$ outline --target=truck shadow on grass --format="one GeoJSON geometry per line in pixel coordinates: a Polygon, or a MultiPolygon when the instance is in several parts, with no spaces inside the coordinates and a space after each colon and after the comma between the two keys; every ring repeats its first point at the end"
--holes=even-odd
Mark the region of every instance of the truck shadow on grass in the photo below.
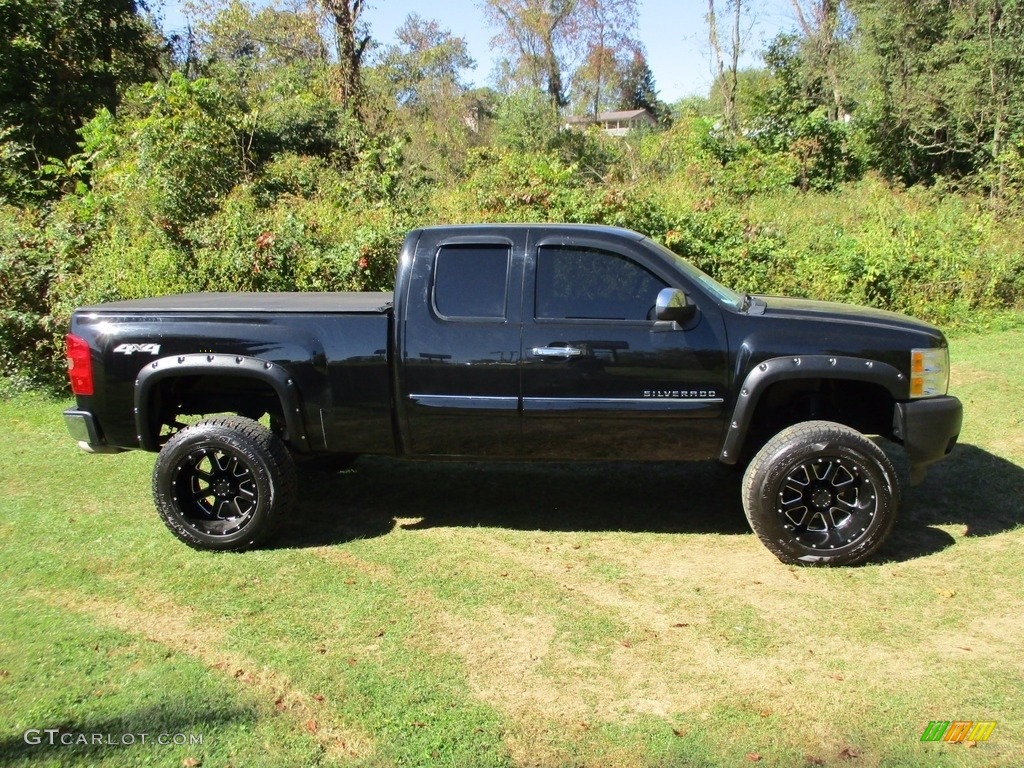
{"type": "Polygon", "coordinates": [[[686,464],[611,462],[577,463],[502,463],[404,461],[364,456],[349,470],[333,474],[304,470],[299,473],[299,500],[289,519],[283,522],[270,546],[291,547],[317,546],[387,534],[397,525],[410,531],[436,527],[495,527],[515,530],[749,534],[739,497],[739,472],[712,461],[686,464]]]}
{"type": "MultiPolygon", "coordinates": [[[[753,535],[744,516],[740,496],[741,471],[712,461],[688,463],[541,463],[410,462],[364,456],[349,471],[331,473],[300,471],[299,503],[268,545],[274,548],[298,548],[339,544],[351,540],[385,535],[399,525],[407,531],[439,527],[493,527],[514,530],[561,532],[610,532],[753,535]]],[[[988,536],[1024,524],[1024,469],[973,445],[960,445],[949,458],[931,468],[923,485],[912,488],[906,483],[907,469],[900,450],[890,452],[904,481],[903,512],[892,536],[873,561],[905,561],[937,553],[955,544],[954,537],[936,525],[964,525],[968,536],[988,536]]]]}
{"type": "MultiPolygon", "coordinates": [[[[923,483],[913,488],[904,482],[903,513],[889,541],[879,554],[880,559],[906,560],[931,554],[955,543],[955,538],[935,526],[962,526],[962,531],[955,532],[958,536],[979,537],[996,535],[1021,526],[1024,520],[1024,468],[1010,461],[971,444],[960,444],[947,458],[931,467],[923,483]]],[[[907,474],[907,467],[902,453],[890,453],[903,479],[907,474]]]]}

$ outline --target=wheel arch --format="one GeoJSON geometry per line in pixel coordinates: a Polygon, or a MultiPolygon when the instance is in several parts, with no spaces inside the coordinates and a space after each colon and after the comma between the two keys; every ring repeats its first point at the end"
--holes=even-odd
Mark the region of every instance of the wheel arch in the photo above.
{"type": "Polygon", "coordinates": [[[200,353],[166,357],[153,361],[140,371],[135,382],[134,401],[134,414],[138,442],[143,450],[156,451],[160,449],[160,422],[153,418],[156,405],[167,385],[183,380],[199,380],[213,378],[220,380],[244,380],[249,384],[257,384],[273,395],[279,405],[281,417],[287,429],[289,443],[301,451],[309,450],[307,432],[302,418],[301,397],[292,375],[282,366],[272,362],[248,356],[200,353]]]}
{"type": "MultiPolygon", "coordinates": [[[[891,433],[894,404],[908,396],[908,385],[905,374],[890,364],[860,358],[816,355],[772,358],[758,363],[748,374],[737,392],[733,411],[718,458],[724,464],[736,464],[749,446],[748,440],[754,437],[755,428],[764,423],[768,406],[772,403],[772,396],[788,392],[805,394],[817,388],[827,388],[844,393],[849,401],[855,393],[864,397],[858,401],[876,404],[872,417],[877,419],[879,434],[891,433]],[[886,409],[879,414],[877,405],[883,399],[886,409]]],[[[832,398],[829,402],[834,406],[828,417],[857,429],[865,429],[862,420],[853,417],[855,402],[844,404],[832,398]]],[[[801,414],[773,425],[773,433],[809,417],[801,414]]]]}

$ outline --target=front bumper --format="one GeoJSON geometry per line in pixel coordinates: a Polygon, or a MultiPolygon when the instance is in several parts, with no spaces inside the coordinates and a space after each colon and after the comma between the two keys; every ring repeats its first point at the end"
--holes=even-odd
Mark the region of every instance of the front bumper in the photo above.
{"type": "Polygon", "coordinates": [[[123,449],[107,445],[103,440],[97,423],[94,416],[90,412],[74,409],[69,409],[63,412],[66,426],[72,438],[76,440],[81,449],[90,453],[120,453],[123,449]]]}
{"type": "Polygon", "coordinates": [[[962,404],[955,396],[942,396],[898,403],[895,407],[893,429],[895,436],[902,441],[906,453],[910,461],[910,484],[917,484],[922,480],[928,467],[948,455],[956,443],[962,426],[962,404]]]}

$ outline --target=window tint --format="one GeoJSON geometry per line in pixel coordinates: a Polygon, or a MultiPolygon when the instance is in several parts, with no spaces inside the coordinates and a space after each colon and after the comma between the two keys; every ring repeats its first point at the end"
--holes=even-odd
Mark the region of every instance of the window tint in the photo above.
{"type": "Polygon", "coordinates": [[[666,287],[665,283],[639,264],[621,255],[601,250],[561,246],[540,248],[538,254],[536,288],[536,317],[541,318],[561,318],[647,320],[660,290],[666,287]]]}
{"type": "Polygon", "coordinates": [[[505,317],[505,311],[510,249],[507,245],[442,246],[436,257],[434,279],[434,305],[439,315],[456,318],[490,318],[501,319],[505,317]]]}

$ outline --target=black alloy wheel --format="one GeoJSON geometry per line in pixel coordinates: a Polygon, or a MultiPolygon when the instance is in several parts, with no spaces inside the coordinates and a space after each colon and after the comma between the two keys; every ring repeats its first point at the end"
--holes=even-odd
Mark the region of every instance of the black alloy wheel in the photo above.
{"type": "Polygon", "coordinates": [[[291,457],[280,439],[257,422],[239,417],[226,417],[201,421],[182,430],[169,440],[158,455],[153,478],[154,496],[158,511],[169,529],[180,539],[194,548],[237,551],[251,548],[266,538],[281,515],[291,507],[295,494],[295,470],[291,457]]]}
{"type": "Polygon", "coordinates": [[[260,493],[252,466],[241,455],[219,448],[199,447],[184,458],[172,471],[172,483],[176,500],[184,518],[199,531],[208,535],[228,535],[245,526],[259,507],[260,493]]]}
{"type": "Polygon", "coordinates": [[[862,562],[879,548],[891,530],[897,516],[900,492],[896,474],[889,460],[876,444],[854,430],[836,423],[817,421],[798,424],[780,432],[756,455],[745,473],[743,486],[744,508],[752,528],[766,546],[783,562],[810,565],[844,565],[862,562]]]}

